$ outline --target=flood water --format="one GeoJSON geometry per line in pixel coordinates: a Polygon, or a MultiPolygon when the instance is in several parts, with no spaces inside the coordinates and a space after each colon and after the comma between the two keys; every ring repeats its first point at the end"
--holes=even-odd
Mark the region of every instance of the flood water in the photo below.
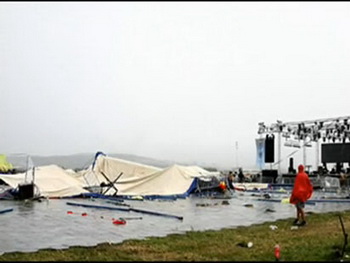
{"type": "MultiPolygon", "coordinates": [[[[130,239],[142,239],[153,236],[165,236],[172,233],[182,233],[195,230],[217,230],[225,228],[232,228],[295,217],[295,209],[294,205],[277,202],[258,201],[256,196],[246,193],[240,193],[236,192],[231,199],[219,199],[192,197],[170,201],[159,200],[147,201],[126,200],[122,203],[134,208],[182,217],[183,221],[175,218],[130,211],[119,211],[68,205],[67,202],[105,206],[117,208],[128,208],[124,206],[119,206],[109,203],[104,199],[52,199],[39,201],[0,201],[0,210],[13,208],[12,212],[0,214],[0,254],[8,252],[31,252],[46,248],[63,249],[72,246],[92,246],[105,242],[118,243],[130,239]],[[113,224],[112,218],[117,219],[121,217],[126,218],[126,224],[122,225],[113,224]]],[[[348,210],[350,202],[348,203],[317,203],[313,205],[306,205],[305,211],[317,213],[348,210]]]]}

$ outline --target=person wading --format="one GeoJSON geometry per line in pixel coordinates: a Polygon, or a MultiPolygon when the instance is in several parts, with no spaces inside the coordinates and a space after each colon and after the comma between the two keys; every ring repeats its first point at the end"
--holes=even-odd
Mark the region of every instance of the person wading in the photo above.
{"type": "Polygon", "coordinates": [[[293,224],[299,226],[304,226],[306,223],[304,209],[306,201],[310,198],[313,192],[313,187],[307,173],[305,173],[303,165],[299,165],[298,168],[298,173],[296,176],[295,180],[294,185],[290,199],[290,203],[295,205],[297,214],[297,218],[294,220],[293,224]]]}

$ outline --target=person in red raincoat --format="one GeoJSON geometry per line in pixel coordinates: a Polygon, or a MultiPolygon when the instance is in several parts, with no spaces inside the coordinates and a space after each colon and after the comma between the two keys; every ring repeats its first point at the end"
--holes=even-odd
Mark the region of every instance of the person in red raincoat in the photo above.
{"type": "Polygon", "coordinates": [[[296,176],[295,180],[294,185],[290,199],[290,203],[295,205],[296,207],[297,213],[297,217],[293,223],[295,225],[302,226],[306,224],[304,211],[305,203],[311,196],[313,192],[313,187],[307,173],[305,173],[303,165],[299,165],[298,168],[298,173],[296,176]]]}

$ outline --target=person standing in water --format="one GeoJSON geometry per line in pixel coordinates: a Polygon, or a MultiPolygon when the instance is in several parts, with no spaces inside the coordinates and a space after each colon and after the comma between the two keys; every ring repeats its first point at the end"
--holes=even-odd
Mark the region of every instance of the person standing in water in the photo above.
{"type": "Polygon", "coordinates": [[[313,187],[307,173],[305,173],[303,165],[299,165],[298,168],[298,173],[296,176],[295,180],[294,185],[290,199],[290,203],[295,205],[297,214],[297,218],[294,220],[293,224],[299,226],[303,226],[306,224],[305,215],[304,209],[306,201],[312,196],[313,191],[313,187]]]}
{"type": "Polygon", "coordinates": [[[239,179],[239,183],[243,183],[245,180],[244,181],[245,177],[243,173],[242,168],[239,168],[238,179],[239,179]]]}

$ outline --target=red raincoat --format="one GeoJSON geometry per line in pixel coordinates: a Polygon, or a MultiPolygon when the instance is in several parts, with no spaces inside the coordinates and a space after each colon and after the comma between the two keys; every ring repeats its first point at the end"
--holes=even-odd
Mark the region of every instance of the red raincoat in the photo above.
{"type": "Polygon", "coordinates": [[[295,180],[293,190],[290,199],[290,203],[295,204],[299,202],[306,202],[311,196],[313,192],[313,187],[308,176],[304,171],[304,166],[299,164],[298,169],[298,173],[295,180]]]}

